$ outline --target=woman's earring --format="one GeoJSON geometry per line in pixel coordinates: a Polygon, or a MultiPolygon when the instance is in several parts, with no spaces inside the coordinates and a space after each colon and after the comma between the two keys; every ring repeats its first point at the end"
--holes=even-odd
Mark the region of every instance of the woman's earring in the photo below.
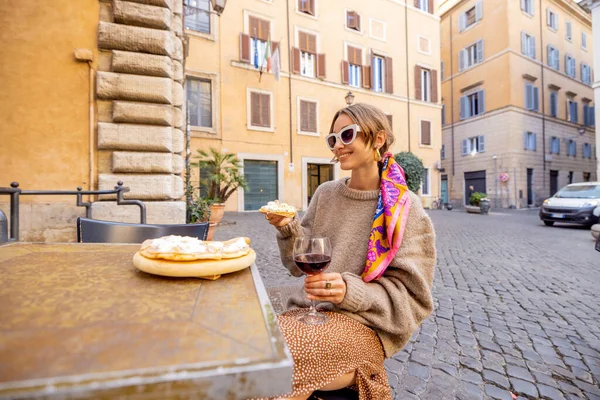
{"type": "Polygon", "coordinates": [[[381,161],[382,158],[378,148],[376,148],[374,152],[374,160],[377,162],[381,161]]]}
{"type": "Polygon", "coordinates": [[[334,156],[330,161],[330,163],[338,163],[339,161],[339,160],[337,156],[334,156]]]}

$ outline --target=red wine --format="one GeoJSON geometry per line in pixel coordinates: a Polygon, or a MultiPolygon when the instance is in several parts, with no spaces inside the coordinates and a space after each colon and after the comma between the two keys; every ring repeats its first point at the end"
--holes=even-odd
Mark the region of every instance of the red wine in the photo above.
{"type": "Polygon", "coordinates": [[[295,256],[294,260],[299,269],[301,269],[305,274],[310,275],[314,275],[318,274],[324,270],[329,264],[331,260],[330,256],[322,254],[312,254],[300,254],[295,256]]]}

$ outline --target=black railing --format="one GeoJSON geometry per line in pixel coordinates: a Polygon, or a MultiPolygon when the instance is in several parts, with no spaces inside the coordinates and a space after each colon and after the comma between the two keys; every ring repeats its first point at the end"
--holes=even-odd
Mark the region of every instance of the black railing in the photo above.
{"type": "Polygon", "coordinates": [[[46,190],[21,190],[17,182],[12,182],[10,188],[0,187],[0,195],[6,194],[11,196],[10,203],[10,234],[9,241],[19,241],[19,204],[21,195],[77,195],[76,205],[82,207],[86,207],[86,217],[91,219],[91,207],[92,203],[83,201],[83,195],[107,195],[116,194],[117,205],[137,205],[140,209],[140,220],[142,224],[146,224],[146,206],[141,200],[125,200],[123,195],[131,190],[127,187],[123,187],[123,182],[119,181],[113,190],[90,190],[86,191],[79,187],[74,191],[46,190]]]}

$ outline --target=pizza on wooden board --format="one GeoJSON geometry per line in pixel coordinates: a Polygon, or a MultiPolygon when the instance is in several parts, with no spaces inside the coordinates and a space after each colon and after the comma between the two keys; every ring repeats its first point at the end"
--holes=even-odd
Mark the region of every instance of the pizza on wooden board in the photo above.
{"type": "Polygon", "coordinates": [[[267,205],[262,206],[259,211],[264,214],[273,214],[282,216],[290,218],[293,218],[296,212],[296,208],[292,206],[278,200],[273,201],[269,201],[267,205]]]}

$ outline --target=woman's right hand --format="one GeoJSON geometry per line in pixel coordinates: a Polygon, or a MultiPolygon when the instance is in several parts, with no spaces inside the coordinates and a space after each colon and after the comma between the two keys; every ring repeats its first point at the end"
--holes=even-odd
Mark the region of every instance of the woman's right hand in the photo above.
{"type": "Polygon", "coordinates": [[[279,215],[271,213],[267,213],[265,216],[268,222],[272,225],[276,227],[282,228],[283,227],[290,223],[293,219],[293,218],[286,217],[279,215]]]}

